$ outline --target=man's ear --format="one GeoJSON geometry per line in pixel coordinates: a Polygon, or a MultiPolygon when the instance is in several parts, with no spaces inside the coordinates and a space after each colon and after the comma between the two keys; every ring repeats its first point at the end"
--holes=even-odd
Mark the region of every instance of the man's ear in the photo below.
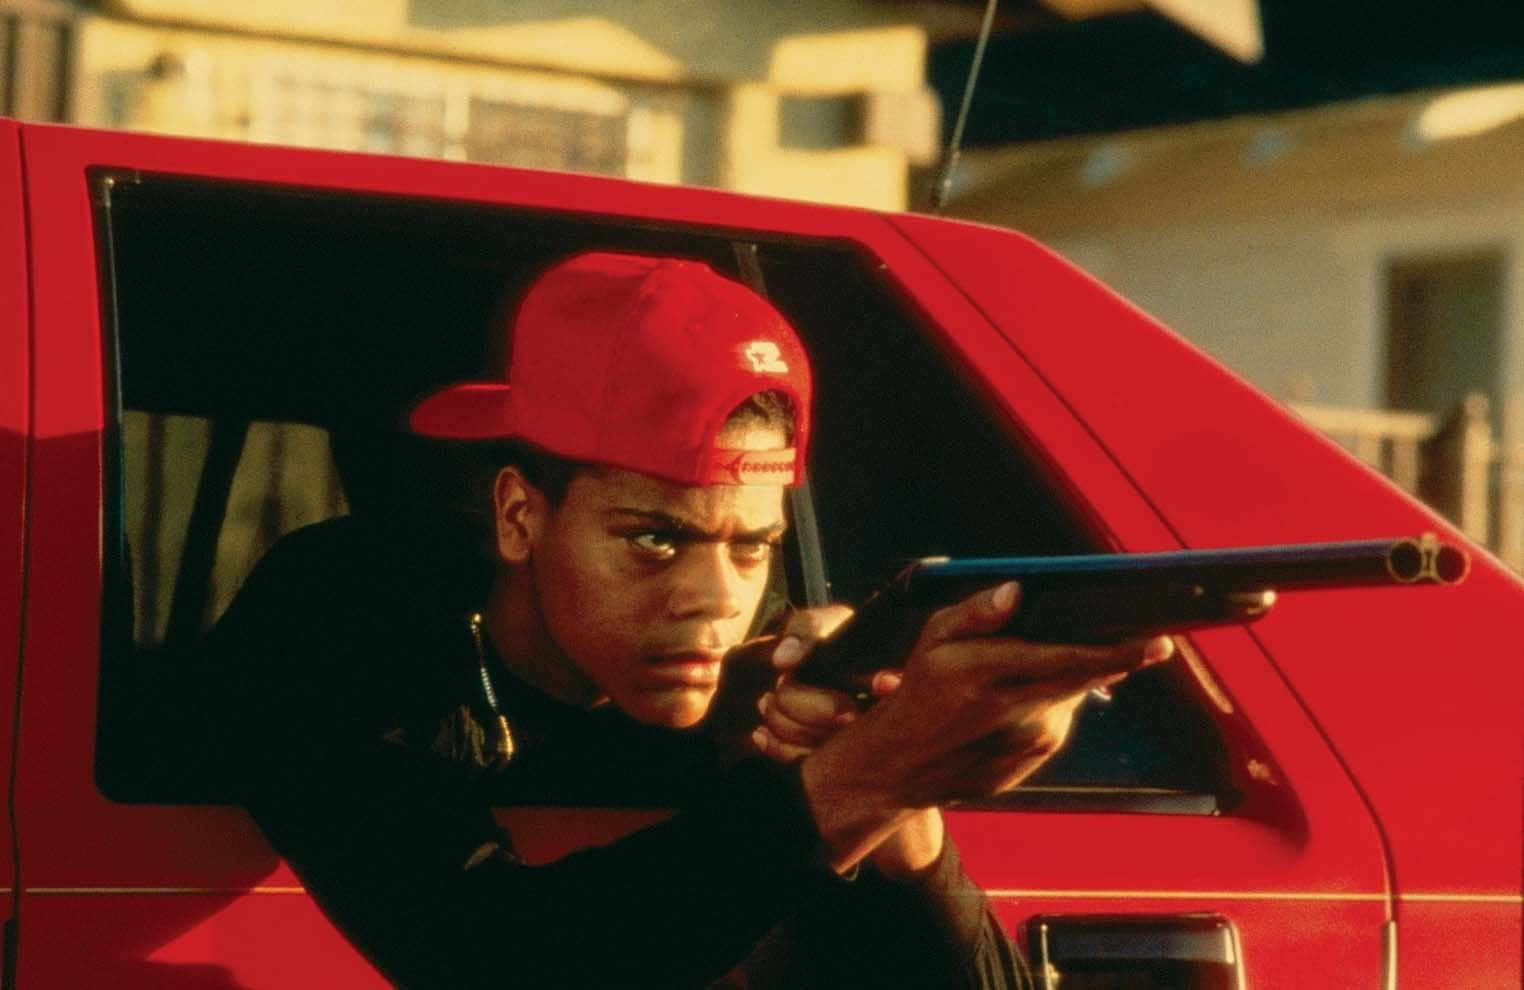
{"type": "Polygon", "coordinates": [[[494,481],[493,490],[495,545],[499,558],[506,563],[523,563],[527,561],[547,521],[550,509],[548,500],[523,474],[518,467],[509,465],[500,469],[494,481]]]}

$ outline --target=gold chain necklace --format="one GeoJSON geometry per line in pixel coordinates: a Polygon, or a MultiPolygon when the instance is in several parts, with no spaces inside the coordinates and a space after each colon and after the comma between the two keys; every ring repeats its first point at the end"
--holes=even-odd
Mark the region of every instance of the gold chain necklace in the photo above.
{"type": "Polygon", "coordinates": [[[482,629],[483,620],[481,613],[472,613],[467,619],[475,647],[478,663],[478,671],[485,698],[496,718],[498,737],[494,746],[495,754],[500,765],[505,764],[512,759],[516,751],[516,746],[511,728],[499,704],[487,667],[482,629]]]}

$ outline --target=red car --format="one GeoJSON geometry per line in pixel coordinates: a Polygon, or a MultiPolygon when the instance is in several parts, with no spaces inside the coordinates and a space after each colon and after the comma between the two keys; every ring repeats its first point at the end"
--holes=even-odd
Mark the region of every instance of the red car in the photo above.
{"type": "MultiPolygon", "coordinates": [[[[343,512],[406,511],[435,495],[395,441],[400,410],[431,388],[493,367],[484,342],[517,287],[551,260],[593,246],[698,257],[763,289],[799,327],[816,363],[820,402],[811,473],[815,527],[797,519],[790,591],[828,580],[833,597],[856,601],[911,556],[1164,550],[1434,533],[1465,543],[1446,523],[1135,308],[1037,244],[1010,232],[912,215],[890,215],[484,166],[167,139],[0,122],[0,688],[10,699],[0,749],[9,771],[5,964],[8,987],[370,987],[383,981],[334,930],[239,808],[219,796],[215,767],[187,776],[196,740],[162,738],[157,716],[177,704],[189,655],[261,551],[287,530],[343,512]]],[[[966,864],[1049,985],[1488,988],[1520,985],[1524,722],[1524,583],[1474,546],[1470,577],[1458,587],[1291,592],[1258,624],[1192,633],[1182,659],[1128,680],[1110,704],[1087,707],[1066,750],[1007,800],[949,813],[966,864]]],[[[661,808],[503,808],[523,853],[542,860],[655,819],[661,808]]]]}

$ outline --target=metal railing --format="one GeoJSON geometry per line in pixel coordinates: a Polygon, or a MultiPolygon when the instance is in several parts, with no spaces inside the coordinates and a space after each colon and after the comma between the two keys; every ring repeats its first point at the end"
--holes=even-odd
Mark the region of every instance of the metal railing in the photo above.
{"type": "Polygon", "coordinates": [[[1361,409],[1302,403],[1290,403],[1290,408],[1309,423],[1451,519],[1470,539],[1491,549],[1509,566],[1524,574],[1524,401],[1505,402],[1500,435],[1493,434],[1491,401],[1484,393],[1472,392],[1445,415],[1377,409],[1361,409]]]}

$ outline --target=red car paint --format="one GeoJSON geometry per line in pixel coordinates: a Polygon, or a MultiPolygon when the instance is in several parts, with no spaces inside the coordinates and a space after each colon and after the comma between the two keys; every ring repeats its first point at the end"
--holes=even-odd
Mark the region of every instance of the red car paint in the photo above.
{"type": "MultiPolygon", "coordinates": [[[[95,167],[507,206],[699,229],[806,237],[853,245],[877,261],[886,289],[923,319],[981,397],[995,408],[1109,544],[1131,551],[1436,532],[1460,542],[1451,527],[1135,309],[1036,244],[1008,232],[922,217],[896,216],[558,174],[0,123],[0,581],[0,696],[11,698],[20,672],[16,800],[20,857],[19,987],[365,987],[385,984],[333,930],[238,808],[119,803],[102,796],[93,776],[101,640],[103,441],[108,424],[95,232],[86,169],[95,167]]],[[[1519,985],[1524,754],[1524,584],[1477,548],[1466,584],[1421,594],[1384,590],[1296,595],[1258,625],[1194,636],[1222,702],[1215,715],[1244,801],[1228,815],[1165,815],[1048,811],[958,811],[949,817],[968,868],[1013,931],[1032,915],[1218,913],[1237,926],[1248,987],[1377,987],[1394,974],[1400,987],[1499,987],[1519,985]]],[[[640,826],[649,812],[513,809],[502,812],[527,857],[539,860],[640,826]]]]}

